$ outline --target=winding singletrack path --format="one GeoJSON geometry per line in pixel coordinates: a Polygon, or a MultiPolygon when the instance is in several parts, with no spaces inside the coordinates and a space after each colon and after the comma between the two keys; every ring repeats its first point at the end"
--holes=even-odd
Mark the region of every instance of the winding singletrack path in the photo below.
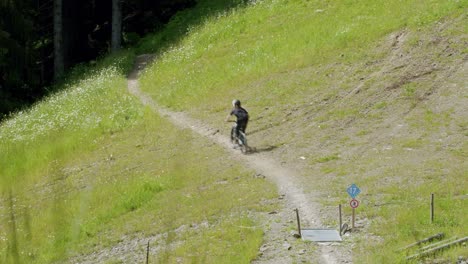
{"type": "MultiPolygon", "coordinates": [[[[177,126],[183,129],[191,129],[195,132],[209,139],[230,151],[233,157],[275,183],[279,189],[279,193],[284,194],[284,198],[291,212],[295,208],[299,209],[301,216],[301,222],[306,223],[312,227],[320,227],[321,225],[319,214],[320,212],[318,203],[311,201],[303,191],[297,179],[299,174],[293,169],[282,167],[279,162],[273,160],[263,153],[256,153],[253,155],[242,155],[239,150],[234,150],[227,136],[219,134],[217,130],[209,127],[200,121],[192,118],[181,112],[173,112],[156,104],[154,100],[139,89],[138,80],[139,73],[154,57],[150,55],[141,55],[137,57],[134,69],[128,76],[128,89],[130,93],[139,98],[142,103],[150,108],[156,113],[167,118],[177,126]]],[[[331,243],[319,243],[319,250],[316,262],[325,264],[346,263],[351,263],[351,256],[346,256],[340,252],[340,247],[336,247],[331,243]]],[[[273,260],[269,259],[267,263],[282,263],[282,260],[273,260]]]]}

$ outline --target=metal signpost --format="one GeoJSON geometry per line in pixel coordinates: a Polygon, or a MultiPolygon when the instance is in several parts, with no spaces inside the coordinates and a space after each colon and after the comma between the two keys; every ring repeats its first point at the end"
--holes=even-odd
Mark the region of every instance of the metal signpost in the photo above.
{"type": "Polygon", "coordinates": [[[354,183],[352,185],[347,188],[347,192],[350,196],[353,199],[350,201],[350,205],[352,209],[352,228],[355,228],[355,207],[356,209],[359,205],[359,201],[355,199],[357,196],[361,191],[354,183]]]}

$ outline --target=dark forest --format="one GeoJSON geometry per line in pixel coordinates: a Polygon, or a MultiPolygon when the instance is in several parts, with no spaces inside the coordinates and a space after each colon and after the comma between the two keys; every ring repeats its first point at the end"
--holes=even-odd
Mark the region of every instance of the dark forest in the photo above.
{"type": "Polygon", "coordinates": [[[47,94],[52,83],[75,65],[93,60],[112,51],[111,40],[114,4],[119,4],[120,17],[119,46],[125,47],[136,44],[140,38],[146,34],[160,30],[174,15],[178,11],[191,7],[196,4],[196,0],[161,0],[157,1],[145,0],[29,0],[0,0],[0,119],[9,113],[13,112],[28,106],[47,94]],[[61,68],[58,72],[54,63],[58,53],[61,58],[61,68]],[[54,41],[58,40],[60,45],[54,45],[54,41]],[[59,14],[61,19],[56,19],[59,14]],[[58,51],[56,46],[61,47],[58,51]]]}

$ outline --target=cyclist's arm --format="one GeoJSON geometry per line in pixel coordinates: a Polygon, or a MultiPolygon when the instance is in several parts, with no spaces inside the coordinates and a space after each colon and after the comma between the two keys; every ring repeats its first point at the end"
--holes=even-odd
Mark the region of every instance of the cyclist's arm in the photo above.
{"type": "Polygon", "coordinates": [[[229,122],[230,120],[230,116],[231,118],[232,114],[230,114],[225,118],[225,122],[229,122]]]}

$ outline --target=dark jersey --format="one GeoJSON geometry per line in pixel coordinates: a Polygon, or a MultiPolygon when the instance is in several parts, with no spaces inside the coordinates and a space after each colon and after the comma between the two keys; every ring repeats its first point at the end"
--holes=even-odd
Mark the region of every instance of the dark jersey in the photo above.
{"type": "Polygon", "coordinates": [[[230,115],[235,115],[237,119],[237,122],[247,122],[249,117],[248,113],[244,108],[240,107],[236,108],[235,108],[231,111],[230,115]]]}

